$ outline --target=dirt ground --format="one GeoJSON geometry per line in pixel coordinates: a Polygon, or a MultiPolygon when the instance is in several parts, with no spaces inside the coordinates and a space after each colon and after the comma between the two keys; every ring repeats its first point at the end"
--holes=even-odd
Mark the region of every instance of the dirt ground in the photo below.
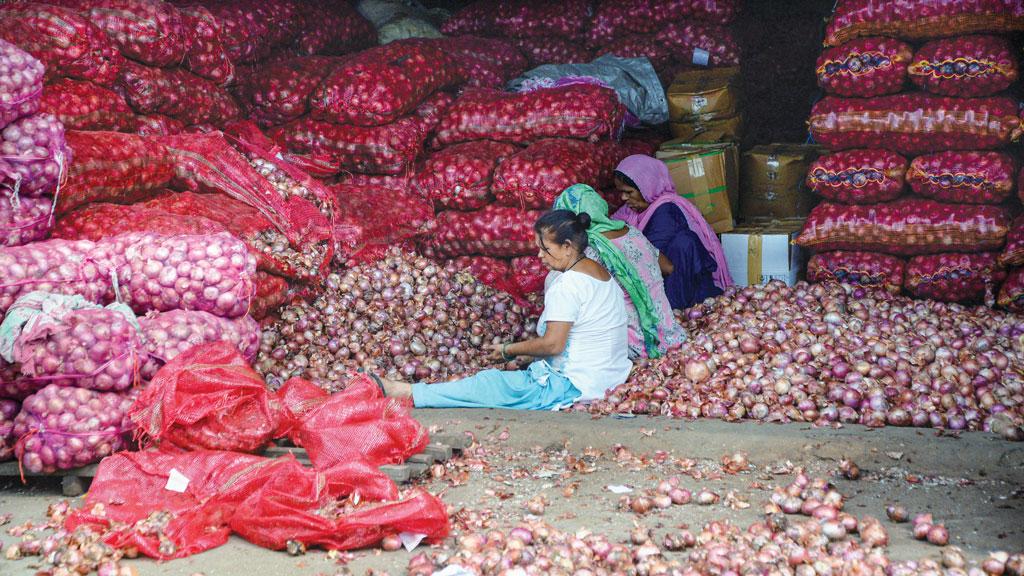
{"type": "MultiPolygon", "coordinates": [[[[540,494],[549,500],[543,518],[564,531],[588,530],[608,534],[613,541],[626,541],[635,522],[652,529],[657,538],[683,523],[695,529],[712,519],[726,519],[742,527],[759,518],[773,487],[788,484],[796,467],[804,467],[813,477],[829,477],[846,497],[846,512],[881,517],[890,537],[889,555],[895,560],[938,558],[940,548],[913,540],[910,524],[894,524],[885,519],[885,504],[898,501],[913,513],[928,512],[949,528],[951,543],[961,546],[972,560],[980,560],[991,550],[1024,551],[1024,444],[1006,443],[989,434],[971,433],[955,438],[927,429],[889,428],[874,430],[852,425],[839,429],[817,429],[801,424],[726,423],[715,421],[686,422],[661,418],[593,419],[584,414],[526,413],[491,410],[419,410],[416,417],[436,431],[472,433],[480,446],[448,464],[444,477],[421,482],[425,488],[441,496],[454,514],[453,537],[432,550],[442,552],[474,517],[490,527],[508,529],[528,514],[524,502],[540,494]],[[682,486],[695,492],[705,487],[721,496],[721,502],[706,507],[691,503],[640,516],[618,509],[619,496],[608,490],[613,485],[633,488],[633,494],[655,487],[659,479],[678,474],[682,486]],[[721,458],[739,451],[749,454],[750,470],[737,474],[722,473],[721,458]],[[840,458],[851,458],[862,470],[859,481],[845,480],[836,473],[840,458]],[[567,498],[566,487],[576,488],[567,498]]],[[[315,551],[296,557],[261,549],[234,536],[226,546],[192,557],[162,564],[142,559],[132,562],[141,575],[176,575],[200,572],[208,576],[255,574],[334,574],[346,566],[354,573],[404,574],[410,552],[364,551],[338,557],[315,551]]],[[[48,503],[60,499],[59,483],[37,484],[27,487],[5,478],[0,485],[0,512],[13,512],[13,523],[42,519],[48,503]]],[[[33,561],[0,562],[0,574],[34,574],[33,561]]],[[[14,540],[3,531],[0,541],[14,540]]]]}

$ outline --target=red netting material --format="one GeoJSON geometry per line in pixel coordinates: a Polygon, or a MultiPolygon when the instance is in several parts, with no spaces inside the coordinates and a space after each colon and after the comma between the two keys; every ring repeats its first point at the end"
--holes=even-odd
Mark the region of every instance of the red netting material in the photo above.
{"type": "Polygon", "coordinates": [[[676,57],[682,56],[682,61],[699,66],[738,66],[740,62],[740,48],[730,29],[722,26],[692,22],[679,21],[670,23],[655,36],[658,41],[667,44],[676,57]]]}
{"type": "Polygon", "coordinates": [[[1024,268],[1016,268],[1010,272],[1000,289],[997,300],[999,305],[1019,313],[1024,313],[1024,268]]]}
{"type": "Polygon", "coordinates": [[[43,91],[39,111],[54,115],[68,130],[115,131],[129,131],[135,123],[135,115],[123,98],[117,93],[90,82],[63,78],[54,83],[47,85],[43,91]]]}
{"type": "Polygon", "coordinates": [[[620,148],[605,142],[593,143],[579,140],[565,139],[545,139],[534,142],[526,149],[507,157],[495,170],[491,189],[500,205],[534,209],[548,209],[561,192],[576,183],[588,184],[596,189],[607,187],[612,184],[613,169],[622,157],[620,148]]]}
{"type": "Polygon", "coordinates": [[[12,191],[14,195],[27,196],[53,195],[57,192],[58,184],[67,177],[69,164],[72,160],[72,154],[67,144],[63,125],[53,115],[38,113],[15,121],[7,125],[0,134],[0,184],[12,191]]]}
{"type": "Polygon", "coordinates": [[[260,321],[288,301],[288,294],[289,286],[287,280],[280,276],[273,275],[263,271],[257,271],[255,283],[255,292],[250,310],[251,317],[260,321]]]}
{"type": "Polygon", "coordinates": [[[1006,244],[999,258],[1000,265],[1008,267],[1013,266],[1020,266],[1024,265],[1024,216],[1017,216],[1012,223],[1007,238],[1006,244]]]}
{"type": "Polygon", "coordinates": [[[400,174],[411,170],[422,149],[427,133],[422,124],[422,119],[414,116],[406,116],[386,125],[367,127],[337,124],[315,120],[307,117],[273,129],[269,132],[269,136],[293,153],[319,155],[329,158],[336,166],[336,172],[343,170],[366,173],[383,174],[400,174]]]}
{"type": "Polygon", "coordinates": [[[52,199],[47,197],[33,198],[19,198],[15,196],[0,193],[0,246],[18,246],[44,239],[50,231],[53,225],[53,219],[51,215],[52,199]]]}
{"type": "Polygon", "coordinates": [[[222,25],[221,40],[230,60],[236,64],[259,61],[269,55],[274,47],[289,41],[294,37],[301,22],[297,15],[298,3],[290,0],[206,0],[202,3],[222,25]]]}
{"type": "Polygon", "coordinates": [[[345,183],[330,187],[335,196],[339,214],[336,220],[336,236],[356,248],[369,244],[393,244],[431,234],[436,227],[433,209],[430,202],[411,192],[404,192],[372,186],[359,186],[345,183]]]}
{"type": "Polygon", "coordinates": [[[531,67],[539,66],[544,64],[583,63],[589,62],[593,57],[593,52],[579,42],[560,36],[534,36],[536,37],[519,38],[512,40],[513,45],[525,55],[531,67]]]}
{"type": "Polygon", "coordinates": [[[437,215],[437,231],[423,242],[425,254],[434,258],[451,258],[464,255],[480,255],[505,258],[534,254],[536,250],[533,225],[543,212],[503,206],[490,205],[474,212],[445,211],[437,215]]]}
{"type": "MultiPolygon", "coordinates": [[[[140,376],[146,381],[150,381],[164,364],[195,346],[206,343],[223,342],[233,345],[247,361],[253,361],[258,350],[260,338],[259,324],[249,315],[233,318],[223,318],[203,311],[172,310],[165,312],[151,312],[139,318],[146,355],[139,369],[140,376]]],[[[254,299],[259,298],[259,273],[257,279],[257,293],[254,299]]]]}
{"type": "Polygon", "coordinates": [[[158,68],[146,66],[129,61],[121,69],[118,88],[128,103],[140,114],[162,114],[179,120],[186,125],[205,124],[221,125],[241,115],[241,110],[228,92],[223,88],[206,79],[180,68],[158,68]]]}
{"type": "Polygon", "coordinates": [[[998,152],[948,151],[916,157],[911,163],[906,179],[915,194],[945,202],[979,204],[999,204],[1009,198],[1014,189],[1014,179],[1017,169],[1017,162],[1011,154],[998,152]]]}
{"type": "Polygon", "coordinates": [[[907,160],[898,154],[889,151],[877,149],[859,149],[838,152],[821,156],[811,164],[806,179],[807,186],[825,199],[850,204],[869,204],[893,200],[901,195],[906,182],[907,160]]]}
{"type": "Polygon", "coordinates": [[[627,33],[635,33],[650,34],[664,27],[666,23],[677,20],[695,20],[718,24],[727,24],[733,20],[737,10],[736,1],[729,0],[601,0],[595,10],[593,22],[588,34],[588,41],[593,46],[605,44],[627,33]]]}
{"type": "Polygon", "coordinates": [[[475,277],[483,283],[496,289],[509,292],[512,287],[508,284],[511,273],[509,261],[486,256],[461,256],[447,261],[445,265],[457,270],[467,270],[475,277]]]}
{"type": "Polygon", "coordinates": [[[35,113],[40,108],[40,98],[43,88],[45,68],[41,62],[25,51],[11,43],[0,39],[0,65],[5,73],[0,78],[0,91],[5,95],[0,105],[0,128],[21,117],[35,113]]]}
{"type": "Polygon", "coordinates": [[[908,44],[892,38],[870,37],[852,40],[839,46],[827,49],[817,58],[816,69],[818,83],[826,92],[842,96],[871,97],[899,92],[906,81],[907,69],[913,55],[913,48],[908,44]]]}
{"type": "Polygon", "coordinates": [[[911,79],[915,85],[932,93],[951,96],[973,97],[990,96],[1007,89],[1018,77],[1018,60],[1011,43],[1002,36],[963,36],[932,41],[921,47],[915,54],[908,71],[911,79]]]}
{"type": "Polygon", "coordinates": [[[190,71],[219,85],[224,86],[231,84],[235,79],[235,68],[227,53],[222,41],[222,27],[220,22],[206,7],[199,5],[178,7],[184,23],[191,34],[186,57],[183,63],[190,71]]]}
{"type": "Polygon", "coordinates": [[[1001,33],[1024,30],[1024,5],[1017,0],[939,0],[895,2],[888,0],[839,0],[836,4],[832,18],[827,28],[825,42],[826,46],[835,45],[860,36],[890,36],[908,39],[926,39],[938,36],[955,36],[983,32],[1001,33]]]}
{"type": "Polygon", "coordinates": [[[494,200],[491,193],[492,181],[496,167],[507,157],[519,150],[515,145],[488,141],[457,144],[434,153],[427,158],[414,183],[414,187],[421,196],[430,199],[444,207],[459,210],[473,210],[481,208],[494,200]]]}
{"type": "Polygon", "coordinates": [[[905,262],[897,257],[871,252],[845,251],[836,251],[813,255],[808,262],[807,277],[808,282],[836,282],[852,284],[867,287],[879,287],[898,295],[902,288],[905,266],[905,262]]]}
{"type": "Polygon", "coordinates": [[[477,0],[459,11],[443,22],[440,29],[443,34],[450,36],[475,35],[487,35],[494,32],[494,16],[502,3],[494,0],[477,0]]]}
{"type": "Polygon", "coordinates": [[[152,114],[148,115],[136,115],[134,124],[128,131],[141,136],[167,136],[180,134],[185,131],[185,125],[179,120],[166,116],[158,114],[152,114]]]}
{"type": "Polygon", "coordinates": [[[1005,273],[997,264],[997,253],[987,252],[966,254],[941,254],[917,256],[908,260],[905,276],[905,288],[916,297],[948,302],[979,302],[988,294],[994,295],[997,286],[1005,277],[1005,273]]]}
{"type": "Polygon", "coordinates": [[[190,43],[191,31],[187,28],[180,12],[172,5],[160,0],[50,0],[49,3],[63,5],[80,11],[88,16],[91,22],[101,28],[126,57],[154,66],[170,66],[179,64],[185,57],[190,43]]]}
{"type": "Polygon", "coordinates": [[[558,137],[587,139],[595,141],[614,137],[621,127],[625,111],[614,90],[590,84],[574,84],[555,88],[545,88],[530,92],[512,94],[479,88],[467,88],[448,110],[437,130],[436,142],[441,146],[465,141],[487,139],[519,143],[526,143],[545,137],[558,137]]]}
{"type": "Polygon", "coordinates": [[[543,0],[514,0],[500,3],[494,14],[494,26],[499,35],[518,38],[544,36],[560,36],[575,40],[581,39],[585,33],[585,29],[590,23],[591,0],[570,0],[554,3],[543,0]]]}
{"type": "Polygon", "coordinates": [[[260,72],[244,76],[241,80],[237,92],[247,111],[249,116],[265,127],[283,124],[305,115],[309,110],[310,95],[329,73],[344,60],[340,58],[324,56],[303,56],[265,65],[260,72]]]}
{"type": "Polygon", "coordinates": [[[513,258],[511,262],[511,281],[522,295],[537,294],[543,293],[546,277],[550,271],[536,255],[513,258]]]}
{"type": "Polygon", "coordinates": [[[372,23],[365,18],[356,10],[354,5],[344,0],[330,2],[303,2],[298,5],[299,14],[303,20],[303,30],[296,38],[294,47],[297,53],[302,55],[323,54],[343,54],[373,46],[377,41],[377,33],[372,23]]]}
{"type": "Polygon", "coordinates": [[[62,76],[92,81],[104,86],[112,86],[125,59],[108,38],[105,33],[85,16],[71,9],[39,3],[15,3],[0,8],[0,38],[19,46],[41,61],[46,66],[48,78],[55,79],[62,76]]]}
{"type": "Polygon", "coordinates": [[[852,148],[883,148],[907,155],[946,150],[992,149],[1007,145],[1021,134],[1021,122],[1017,115],[1017,102],[1010,97],[997,97],[964,99],[934,96],[918,93],[905,93],[866,99],[843,99],[829,96],[814,104],[809,121],[810,131],[815,140],[833,150],[852,148]]]}
{"type": "Polygon", "coordinates": [[[813,209],[795,243],[815,251],[844,250],[875,251],[895,255],[933,254],[947,252],[974,252],[996,250],[1002,247],[1009,229],[1010,217],[1003,207],[983,205],[951,205],[924,199],[908,198],[878,205],[846,205],[823,202],[813,209]]]}
{"type": "Polygon", "coordinates": [[[261,449],[272,439],[281,415],[260,375],[254,371],[235,345],[225,342],[212,342],[195,346],[179,354],[160,369],[139,396],[129,413],[130,418],[144,437],[158,443],[168,442],[182,448],[193,450],[206,449],[253,453],[261,449]]]}
{"type": "MultiPolygon", "coordinates": [[[[14,419],[20,410],[20,402],[8,399],[0,399],[0,462],[12,459],[14,458],[14,445],[15,439],[13,434],[14,424],[14,419]]],[[[0,371],[0,380],[2,380],[2,371],[0,371]]],[[[0,359],[0,363],[4,362],[0,359]]]]}

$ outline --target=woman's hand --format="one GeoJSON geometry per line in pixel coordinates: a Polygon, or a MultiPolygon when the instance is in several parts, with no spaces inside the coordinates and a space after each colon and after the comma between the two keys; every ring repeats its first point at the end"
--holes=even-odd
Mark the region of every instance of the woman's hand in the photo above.
{"type": "Polygon", "coordinates": [[[499,344],[487,344],[483,347],[489,351],[487,359],[494,361],[505,361],[502,351],[503,347],[507,344],[501,343],[499,344]]]}

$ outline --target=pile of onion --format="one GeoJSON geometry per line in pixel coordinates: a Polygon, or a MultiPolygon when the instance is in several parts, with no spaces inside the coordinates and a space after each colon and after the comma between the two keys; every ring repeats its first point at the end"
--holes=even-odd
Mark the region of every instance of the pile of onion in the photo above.
{"type": "Polygon", "coordinates": [[[662,414],[683,418],[707,417],[727,420],[800,421],[826,425],[855,422],[873,427],[891,425],[991,431],[1011,440],[1021,440],[1024,417],[1024,381],[1021,377],[1024,321],[1020,316],[986,308],[911,299],[847,285],[799,283],[792,288],[775,281],[764,286],[728,289],[724,295],[688,309],[683,322],[692,338],[679,350],[661,359],[638,366],[628,382],[609,391],[605,398],[588,407],[596,414],[622,413],[662,414]]]}
{"type": "Polygon", "coordinates": [[[484,344],[514,341],[534,332],[534,324],[510,297],[484,285],[470,274],[439,266],[429,259],[392,249],[382,259],[327,276],[324,289],[313,301],[296,303],[282,309],[279,321],[263,328],[260,352],[255,365],[274,389],[293,376],[305,377],[328,389],[348,371],[359,367],[390,378],[411,381],[442,381],[490,366],[484,344]]]}

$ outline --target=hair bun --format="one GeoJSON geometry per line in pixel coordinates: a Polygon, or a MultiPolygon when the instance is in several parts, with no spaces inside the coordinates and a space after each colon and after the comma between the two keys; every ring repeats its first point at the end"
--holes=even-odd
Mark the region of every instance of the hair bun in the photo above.
{"type": "Polygon", "coordinates": [[[577,215],[577,219],[580,224],[584,229],[588,229],[591,223],[591,218],[589,214],[585,212],[582,212],[577,215]]]}

